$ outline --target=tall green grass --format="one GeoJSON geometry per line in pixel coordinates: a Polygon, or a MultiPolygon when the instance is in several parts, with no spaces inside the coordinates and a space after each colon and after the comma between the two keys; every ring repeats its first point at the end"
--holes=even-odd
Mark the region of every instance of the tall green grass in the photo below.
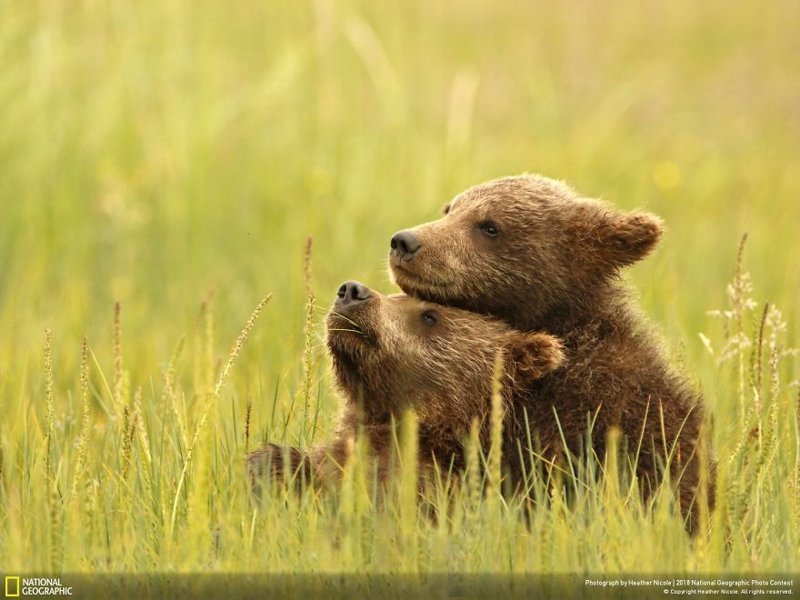
{"type": "MultiPolygon", "coordinates": [[[[11,571],[261,572],[432,573],[451,571],[483,573],[574,572],[655,572],[790,571],[798,559],[800,468],[797,384],[786,385],[787,359],[797,353],[786,346],[785,327],[779,309],[752,300],[750,276],[738,265],[726,309],[713,313],[723,318],[728,332],[716,343],[704,336],[710,355],[738,390],[726,400],[725,411],[711,414],[717,458],[717,505],[694,540],[686,535],[669,486],[663,485],[650,503],[642,504],[625,455],[618,457],[618,433],[610,432],[606,460],[585,459],[556,474],[549,464],[547,477],[530,479],[535,504],[501,494],[500,454],[502,408],[493,401],[491,444],[485,457],[477,447],[477,428],[472,440],[464,486],[444,472],[425,489],[425,504],[418,503],[416,420],[404,419],[398,437],[398,474],[386,494],[375,486],[366,449],[360,448],[345,470],[341,489],[322,494],[310,488],[298,496],[292,487],[273,486],[258,502],[251,498],[243,464],[251,409],[225,386],[269,297],[259,303],[224,361],[214,361],[213,388],[200,376],[198,388],[189,366],[202,358],[176,352],[147,392],[133,379],[131,393],[121,348],[124,337],[119,308],[110,327],[117,354],[108,360],[113,376],[108,376],[85,339],[80,348],[79,398],[69,398],[67,415],[54,408],[51,333],[44,332],[41,367],[45,394],[31,399],[30,417],[5,426],[3,440],[1,563],[11,571]]],[[[274,421],[262,435],[280,440],[287,425],[274,421]]],[[[210,304],[204,306],[203,336],[212,336],[210,304]]],[[[211,341],[206,339],[191,351],[202,355],[211,341]]],[[[269,398],[256,398],[256,404],[269,406],[269,398]]]]}
{"type": "Polygon", "coordinates": [[[319,0],[309,3],[109,1],[41,1],[0,6],[0,474],[0,568],[10,571],[520,572],[790,571],[798,562],[798,491],[797,358],[786,353],[797,344],[800,193],[796,76],[798,6],[786,0],[732,8],[726,3],[652,5],[542,2],[499,7],[477,2],[394,3],[319,0]],[[261,440],[306,445],[331,434],[338,411],[319,338],[322,314],[340,281],[354,277],[388,292],[384,255],[394,230],[436,217],[439,206],[458,190],[488,177],[537,170],[628,208],[643,206],[664,217],[670,229],[659,251],[630,274],[646,311],[660,324],[682,367],[705,395],[720,495],[707,531],[692,541],[686,537],[667,489],[647,508],[631,500],[624,462],[586,466],[620,473],[562,495],[545,486],[532,514],[518,501],[480,495],[477,484],[431,495],[446,520],[416,513],[406,482],[378,508],[364,463],[353,463],[339,494],[272,497],[257,511],[249,498],[242,457],[261,440]],[[743,231],[749,232],[748,248],[738,262],[733,250],[743,231]],[[308,235],[314,238],[314,269],[303,266],[308,235]],[[256,322],[247,318],[267,293],[273,295],[256,322]],[[757,297],[744,265],[755,273],[757,297]]]}

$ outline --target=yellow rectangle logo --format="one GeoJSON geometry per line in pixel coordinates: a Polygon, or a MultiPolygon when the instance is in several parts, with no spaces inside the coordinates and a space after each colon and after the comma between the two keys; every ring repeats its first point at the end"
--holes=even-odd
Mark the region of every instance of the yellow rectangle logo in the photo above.
{"type": "Polygon", "coordinates": [[[5,597],[9,598],[20,597],[20,576],[6,576],[4,589],[5,597]]]}

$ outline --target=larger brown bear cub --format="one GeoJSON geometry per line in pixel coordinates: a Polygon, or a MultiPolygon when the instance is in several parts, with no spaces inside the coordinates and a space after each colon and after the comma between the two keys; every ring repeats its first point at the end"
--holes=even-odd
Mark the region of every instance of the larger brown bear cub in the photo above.
{"type": "Polygon", "coordinates": [[[703,419],[701,399],[686,381],[669,367],[658,345],[630,304],[619,280],[620,269],[643,259],[655,246],[663,233],[660,219],[644,212],[619,212],[599,200],[583,198],[563,183],[539,176],[529,175],[497,179],[468,189],[445,206],[442,219],[399,232],[391,239],[390,266],[395,281],[406,293],[419,298],[496,316],[521,331],[547,330],[563,340],[567,364],[540,381],[536,395],[543,400],[532,406],[530,417],[544,450],[555,455],[562,451],[561,429],[571,452],[582,452],[587,419],[593,420],[593,449],[602,457],[606,431],[613,426],[621,427],[630,449],[638,449],[638,475],[645,494],[660,480],[665,464],[669,463],[672,480],[679,481],[681,507],[691,529],[696,521],[700,463],[696,452],[703,419]]]}
{"type": "Polygon", "coordinates": [[[548,334],[516,331],[495,319],[451,307],[440,306],[403,295],[383,296],[354,281],[342,285],[327,319],[327,344],[343,405],[337,431],[331,440],[305,450],[268,444],[248,456],[248,464],[254,485],[265,475],[284,475],[285,460],[305,479],[321,485],[336,485],[359,432],[366,436],[379,466],[379,478],[386,479],[392,452],[393,426],[409,408],[417,414],[419,425],[419,465],[422,478],[432,479],[436,464],[445,476],[451,468],[456,475],[465,466],[463,448],[474,419],[480,424],[484,448],[488,446],[493,374],[498,353],[502,359],[502,401],[505,415],[503,449],[510,481],[515,488],[525,483],[523,470],[514,462],[527,445],[522,415],[536,402],[536,381],[560,366],[563,358],[560,341],[548,334]]]}

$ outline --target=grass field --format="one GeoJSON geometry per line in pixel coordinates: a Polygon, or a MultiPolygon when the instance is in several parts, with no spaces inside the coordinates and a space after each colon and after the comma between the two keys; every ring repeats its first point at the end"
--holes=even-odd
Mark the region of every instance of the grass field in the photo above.
{"type": "Polygon", "coordinates": [[[0,5],[0,572],[515,572],[787,572],[800,565],[800,431],[798,427],[798,357],[785,352],[800,343],[800,152],[799,5],[789,0],[758,3],[555,2],[266,2],[41,0],[0,5]],[[421,517],[405,493],[377,509],[356,468],[338,497],[269,498],[260,511],[250,503],[242,463],[245,452],[263,440],[305,445],[330,434],[338,411],[323,346],[321,319],[341,280],[358,279],[386,293],[393,290],[385,271],[388,241],[395,230],[434,218],[447,198],[487,178],[526,171],[544,172],[624,208],[643,207],[664,217],[669,230],[658,252],[628,274],[676,361],[702,390],[713,422],[713,449],[719,460],[719,504],[706,532],[692,542],[670,509],[668,490],[646,509],[607,479],[581,489],[569,507],[557,495],[526,524],[517,505],[459,495],[450,520],[421,517]],[[313,236],[313,320],[308,334],[303,261],[307,237],[313,236]],[[253,310],[271,293],[239,353],[231,350],[253,310]],[[732,294],[738,243],[746,232],[742,271],[732,294]]]}

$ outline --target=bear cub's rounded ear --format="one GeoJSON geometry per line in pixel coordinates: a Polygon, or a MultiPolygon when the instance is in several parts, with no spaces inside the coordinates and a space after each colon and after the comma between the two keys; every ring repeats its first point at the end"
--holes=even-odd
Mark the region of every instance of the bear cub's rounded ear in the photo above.
{"type": "Polygon", "coordinates": [[[513,331],[509,334],[508,345],[508,359],[510,363],[510,371],[517,383],[528,383],[541,378],[558,368],[565,362],[565,355],[561,341],[556,337],[549,334],[513,331]]]}
{"type": "Polygon", "coordinates": [[[649,254],[658,243],[663,233],[663,223],[657,216],[644,212],[634,212],[609,215],[597,224],[596,237],[609,256],[612,262],[619,266],[625,266],[635,263],[649,254]]]}

